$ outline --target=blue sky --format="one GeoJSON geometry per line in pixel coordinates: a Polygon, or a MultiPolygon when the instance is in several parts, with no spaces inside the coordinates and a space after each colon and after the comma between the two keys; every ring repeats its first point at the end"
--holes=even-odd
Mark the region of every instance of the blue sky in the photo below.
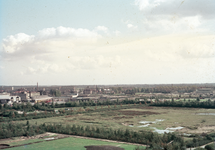
{"type": "Polygon", "coordinates": [[[0,85],[32,85],[38,82],[42,85],[65,84],[69,85],[76,84],[145,84],[174,83],[210,83],[215,82],[215,58],[214,38],[215,36],[215,2],[212,0],[196,0],[195,2],[186,0],[125,0],[109,1],[101,0],[97,1],[93,0],[86,1],[76,0],[10,0],[11,1],[0,0],[1,15],[0,26],[0,38],[1,42],[0,55],[0,85]]]}
{"type": "Polygon", "coordinates": [[[127,28],[123,25],[122,20],[126,21],[131,17],[136,24],[141,16],[138,9],[134,4],[134,1],[123,1],[125,0],[111,1],[102,0],[100,1],[90,1],[86,3],[86,1],[78,0],[74,0],[70,1],[66,0],[59,1],[47,0],[40,0],[36,1],[22,0],[15,1],[11,1],[1,1],[2,18],[3,24],[2,22],[3,33],[3,37],[19,33],[20,31],[24,32],[28,34],[36,34],[38,30],[45,28],[63,26],[67,27],[82,28],[94,29],[97,25],[104,25],[108,27],[113,30],[120,28],[125,30],[127,28]]]}

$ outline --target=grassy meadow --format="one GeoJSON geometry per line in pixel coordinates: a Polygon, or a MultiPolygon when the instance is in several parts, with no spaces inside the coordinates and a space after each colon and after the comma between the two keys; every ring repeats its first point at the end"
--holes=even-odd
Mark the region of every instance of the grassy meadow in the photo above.
{"type": "MultiPolygon", "coordinates": [[[[213,126],[215,125],[215,115],[198,115],[198,113],[215,113],[215,109],[190,108],[166,107],[143,107],[145,106],[135,108],[134,105],[129,105],[133,108],[129,109],[125,109],[113,110],[97,112],[92,112],[81,114],[72,115],[68,115],[57,117],[45,118],[29,120],[30,124],[54,123],[59,123],[63,125],[71,125],[76,124],[74,125],[89,126],[100,127],[118,129],[128,129],[137,131],[144,130],[154,130],[150,127],[155,127],[158,129],[163,129],[181,126],[185,128],[181,131],[188,133],[194,133],[201,128],[205,132],[209,132],[214,130],[213,126]],[[151,124],[147,127],[137,127],[141,125],[140,121],[156,121],[156,119],[162,119],[163,121],[151,124]],[[209,126],[211,128],[206,128],[209,126]]],[[[17,121],[23,123],[27,122],[26,121],[17,121]]],[[[97,106],[97,109],[100,109],[101,106],[97,106]]],[[[95,109],[95,107],[91,107],[91,109],[95,109]]],[[[103,106],[104,108],[109,106],[103,106]]],[[[120,107],[119,105],[115,107],[120,107]]],[[[114,107],[113,105],[109,107],[114,107]]],[[[78,107],[74,109],[79,109],[78,107]]]]}
{"type": "MultiPolygon", "coordinates": [[[[21,150],[25,149],[32,150],[39,150],[37,149],[46,150],[72,150],[85,150],[87,149],[83,147],[85,146],[96,145],[108,145],[120,147],[125,149],[126,150],[133,150],[138,146],[133,145],[118,143],[101,141],[89,139],[84,139],[78,138],[70,137],[68,138],[60,139],[52,141],[46,141],[39,143],[32,144],[30,145],[26,145],[18,147],[10,148],[8,149],[15,150],[21,150]]],[[[24,142],[26,143],[29,141],[27,140],[24,142]]],[[[11,143],[11,144],[15,145],[12,143],[11,143]]],[[[17,143],[16,143],[17,145],[19,144],[17,143]]],[[[142,146],[141,148],[143,148],[142,146]]],[[[29,142],[30,144],[30,141],[29,142]]]]}

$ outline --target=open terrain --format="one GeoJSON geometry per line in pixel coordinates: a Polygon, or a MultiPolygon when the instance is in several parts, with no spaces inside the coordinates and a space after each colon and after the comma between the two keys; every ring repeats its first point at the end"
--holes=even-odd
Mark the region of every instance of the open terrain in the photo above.
{"type": "MultiPolygon", "coordinates": [[[[188,108],[168,107],[142,107],[129,109],[123,109],[106,111],[96,112],[91,112],[83,114],[67,115],[59,117],[45,118],[40,119],[30,120],[30,124],[55,123],[66,125],[74,125],[89,126],[109,128],[118,129],[128,129],[137,131],[146,130],[150,130],[155,131],[155,129],[162,130],[169,128],[175,128],[180,132],[187,133],[207,133],[215,131],[215,109],[188,108]],[[176,128],[177,127],[184,127],[182,128],[176,128]]],[[[17,121],[23,123],[27,122],[26,121],[17,121]]]]}

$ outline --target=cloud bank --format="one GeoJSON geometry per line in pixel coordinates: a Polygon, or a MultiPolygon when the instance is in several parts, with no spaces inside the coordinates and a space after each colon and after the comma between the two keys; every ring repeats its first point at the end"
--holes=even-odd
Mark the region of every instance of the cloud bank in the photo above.
{"type": "Polygon", "coordinates": [[[211,21],[215,23],[214,17],[215,13],[215,4],[212,0],[204,1],[198,0],[194,2],[195,1],[190,1],[182,0],[184,1],[168,0],[135,0],[134,5],[136,5],[143,14],[144,17],[142,22],[145,29],[150,32],[159,32],[163,34],[187,33],[201,33],[210,32],[211,29],[215,30],[212,26],[208,26],[208,22],[211,21]]]}
{"type": "Polygon", "coordinates": [[[194,2],[189,1],[155,0],[134,0],[135,9],[139,12],[140,18],[137,23],[133,17],[119,20],[120,27],[115,29],[99,24],[92,29],[84,28],[65,27],[63,26],[46,28],[39,30],[36,34],[32,35],[25,33],[19,33],[5,37],[2,41],[0,53],[0,68],[3,84],[35,84],[37,81],[44,84],[127,84],[148,84],[171,83],[185,83],[214,82],[215,67],[215,49],[214,45],[215,41],[214,29],[211,25],[215,23],[214,17],[215,11],[213,2],[209,0],[207,2],[198,0],[194,2]]]}

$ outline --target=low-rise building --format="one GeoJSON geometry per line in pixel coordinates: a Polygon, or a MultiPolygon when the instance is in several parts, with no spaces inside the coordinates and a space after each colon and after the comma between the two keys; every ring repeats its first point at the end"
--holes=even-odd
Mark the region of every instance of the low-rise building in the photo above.
{"type": "Polygon", "coordinates": [[[18,94],[19,96],[20,98],[21,96],[21,100],[24,102],[25,101],[30,101],[31,99],[30,100],[30,96],[29,92],[25,91],[23,92],[22,92],[18,94]]]}
{"type": "Polygon", "coordinates": [[[17,103],[21,101],[21,98],[18,96],[12,96],[8,93],[1,93],[0,96],[0,103],[3,104],[7,104],[5,103],[10,104],[12,104],[16,102],[17,102],[17,103]]]}
{"type": "Polygon", "coordinates": [[[42,102],[51,102],[53,99],[53,97],[49,97],[48,95],[37,95],[33,97],[31,97],[32,101],[33,102],[37,103],[42,102]]]}
{"type": "Polygon", "coordinates": [[[196,93],[199,94],[213,94],[213,89],[211,88],[200,88],[196,90],[196,93]]]}

